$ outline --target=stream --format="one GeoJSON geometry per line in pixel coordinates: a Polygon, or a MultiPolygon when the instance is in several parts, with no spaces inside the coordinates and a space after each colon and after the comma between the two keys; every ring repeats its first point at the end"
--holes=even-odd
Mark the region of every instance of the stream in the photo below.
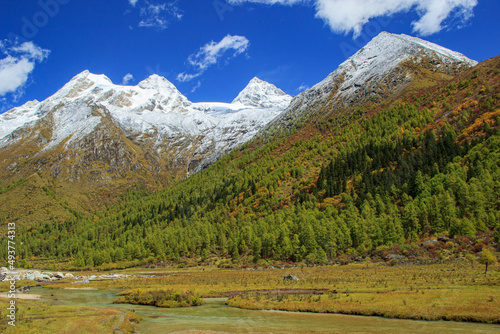
{"type": "Polygon", "coordinates": [[[461,333],[465,334],[480,333],[500,333],[500,325],[496,325],[439,321],[418,321],[359,316],[271,311],[260,311],[246,310],[230,307],[224,304],[226,298],[208,298],[203,306],[187,308],[167,309],[148,306],[121,304],[112,304],[118,290],[70,290],[48,289],[37,287],[31,289],[31,294],[41,295],[40,301],[58,305],[77,305],[109,307],[132,310],[143,318],[138,327],[138,332],[142,334],[155,333],[200,333],[199,331],[211,333],[359,333],[461,333]]]}

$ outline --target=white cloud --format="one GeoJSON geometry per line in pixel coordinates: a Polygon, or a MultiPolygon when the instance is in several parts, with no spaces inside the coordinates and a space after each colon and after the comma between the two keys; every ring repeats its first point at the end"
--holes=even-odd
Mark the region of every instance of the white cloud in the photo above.
{"type": "Polygon", "coordinates": [[[210,66],[216,64],[219,58],[223,56],[226,51],[234,50],[233,56],[236,56],[246,51],[249,45],[249,41],[246,37],[242,36],[238,36],[226,35],[221,41],[217,43],[213,41],[201,47],[199,51],[188,58],[188,63],[200,70],[204,70],[210,66]]]}
{"type": "Polygon", "coordinates": [[[202,75],[202,72],[193,74],[188,74],[184,72],[178,74],[176,80],[180,82],[187,82],[193,80],[193,79],[202,75]]]}
{"type": "Polygon", "coordinates": [[[188,57],[187,62],[196,69],[196,73],[193,74],[181,73],[177,76],[177,80],[183,82],[189,81],[201,75],[211,66],[217,63],[227,52],[231,52],[233,58],[241,54],[247,50],[250,44],[249,40],[245,36],[227,35],[219,42],[211,41],[203,46],[195,53],[188,57]]]}
{"type": "Polygon", "coordinates": [[[450,17],[459,19],[459,26],[464,22],[465,22],[473,16],[473,9],[478,4],[478,0],[443,0],[441,1],[435,0],[429,2],[428,6],[417,5],[417,9],[425,14],[419,20],[412,23],[414,30],[415,31],[422,35],[430,35],[443,29],[443,22],[450,17]]]}
{"type": "Polygon", "coordinates": [[[136,4],[137,4],[138,0],[128,0],[131,6],[132,5],[134,8],[136,4]]]}
{"type": "Polygon", "coordinates": [[[292,5],[297,3],[310,2],[307,0],[228,0],[228,3],[233,4],[241,4],[247,2],[259,3],[271,5],[277,4],[286,5],[292,5]]]}
{"type": "Polygon", "coordinates": [[[356,38],[361,32],[363,27],[372,18],[384,16],[389,16],[399,13],[414,11],[420,18],[412,23],[413,29],[417,34],[425,36],[439,32],[446,27],[445,20],[450,19],[458,19],[459,23],[458,26],[467,21],[473,14],[474,7],[478,4],[478,0],[310,0],[228,0],[233,4],[241,4],[247,2],[268,4],[271,5],[275,4],[288,5],[303,3],[305,4],[314,2],[314,6],[316,10],[316,16],[326,22],[334,32],[341,33],[352,33],[356,38]]]}
{"type": "Polygon", "coordinates": [[[177,5],[177,1],[168,2],[168,3],[163,2],[163,3],[154,4],[149,1],[146,1],[146,5],[142,6],[140,10],[141,21],[138,23],[139,27],[156,28],[162,30],[166,29],[171,19],[181,20],[183,16],[182,12],[177,5]]]}
{"type": "Polygon", "coordinates": [[[4,54],[5,58],[0,59],[0,96],[4,96],[8,93],[13,93],[15,98],[23,94],[23,88],[26,86],[29,76],[34,69],[36,64],[49,57],[50,51],[39,47],[31,42],[27,42],[17,45],[7,47],[0,41],[0,52],[4,54]]]}
{"type": "Polygon", "coordinates": [[[310,88],[309,86],[305,84],[301,84],[296,90],[298,93],[299,91],[299,93],[304,91],[310,88]]]}
{"type": "Polygon", "coordinates": [[[132,74],[130,73],[129,73],[125,75],[122,80],[122,84],[124,85],[128,85],[129,83],[134,81],[134,78],[132,74]]]}
{"type": "Polygon", "coordinates": [[[191,93],[194,93],[197,89],[201,87],[202,84],[201,81],[198,81],[196,85],[192,88],[191,93]]]}

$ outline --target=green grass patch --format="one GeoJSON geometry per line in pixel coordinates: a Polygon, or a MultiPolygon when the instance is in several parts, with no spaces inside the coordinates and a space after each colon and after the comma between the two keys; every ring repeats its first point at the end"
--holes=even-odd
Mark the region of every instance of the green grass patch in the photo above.
{"type": "Polygon", "coordinates": [[[124,296],[113,302],[116,303],[125,303],[170,308],[184,307],[199,306],[203,304],[203,300],[190,291],[179,291],[159,289],[136,289],[122,292],[118,295],[124,296]]]}

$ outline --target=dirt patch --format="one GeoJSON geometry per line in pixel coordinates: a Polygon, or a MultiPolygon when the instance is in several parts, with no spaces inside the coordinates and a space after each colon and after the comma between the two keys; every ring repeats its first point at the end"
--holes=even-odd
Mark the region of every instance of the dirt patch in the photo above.
{"type": "MultiPolygon", "coordinates": [[[[15,299],[30,300],[35,300],[41,298],[41,296],[39,295],[34,294],[30,294],[16,293],[15,295],[15,299]]],[[[0,293],[0,298],[10,299],[7,293],[0,293]]]]}

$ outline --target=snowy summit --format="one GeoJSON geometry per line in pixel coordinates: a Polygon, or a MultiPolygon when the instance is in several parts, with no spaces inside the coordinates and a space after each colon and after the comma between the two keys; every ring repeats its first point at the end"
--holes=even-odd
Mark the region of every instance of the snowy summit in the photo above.
{"type": "Polygon", "coordinates": [[[292,97],[288,95],[280,89],[275,86],[256,77],[254,77],[246,87],[232,102],[234,104],[238,103],[243,105],[264,108],[272,108],[279,107],[285,109],[290,103],[292,97]]]}
{"type": "Polygon", "coordinates": [[[106,124],[114,124],[128,137],[140,138],[147,137],[153,147],[163,147],[164,152],[180,157],[201,157],[200,166],[205,166],[229,151],[254,137],[258,131],[281,113],[288,105],[292,98],[273,85],[255,78],[248,85],[233,103],[192,103],[170,82],[164,77],[153,75],[134,86],[115,85],[106,75],[97,75],[85,71],[77,75],[54,95],[41,102],[33,101],[0,115],[0,149],[26,139],[26,135],[40,137],[39,129],[41,124],[50,125],[50,137],[46,137],[39,143],[42,151],[46,152],[63,144],[65,149],[80,147],[80,142],[106,124]]]}

